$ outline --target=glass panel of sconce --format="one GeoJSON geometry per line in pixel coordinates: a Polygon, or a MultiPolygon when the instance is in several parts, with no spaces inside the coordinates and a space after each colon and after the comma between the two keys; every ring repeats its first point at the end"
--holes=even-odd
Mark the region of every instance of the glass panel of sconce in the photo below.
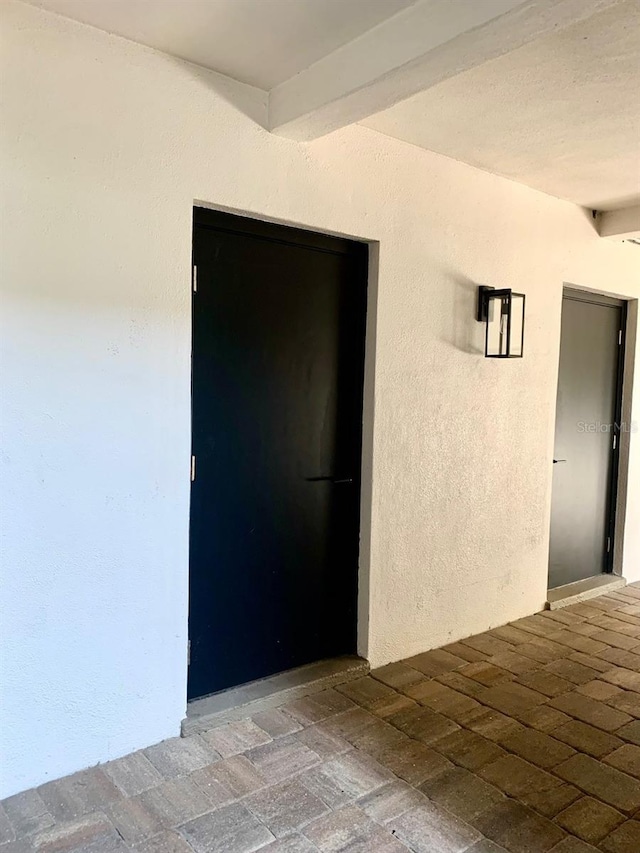
{"type": "Polygon", "coordinates": [[[515,293],[509,289],[496,290],[488,287],[480,287],[478,295],[478,309],[477,320],[486,323],[485,346],[485,356],[495,358],[507,358],[522,357],[523,353],[524,325],[524,312],[525,298],[523,294],[515,293]]]}

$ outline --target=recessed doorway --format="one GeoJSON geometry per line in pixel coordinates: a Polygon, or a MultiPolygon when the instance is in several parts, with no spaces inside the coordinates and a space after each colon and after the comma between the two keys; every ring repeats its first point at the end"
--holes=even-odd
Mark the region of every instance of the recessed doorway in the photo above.
{"type": "Polygon", "coordinates": [[[549,589],[612,572],[613,563],[617,484],[621,439],[625,425],[621,423],[622,389],[626,318],[626,303],[620,300],[565,287],[563,294],[553,473],[549,573],[549,589]]]}
{"type": "Polygon", "coordinates": [[[356,652],[360,498],[368,248],[366,244],[195,207],[193,248],[194,267],[192,380],[192,480],[190,522],[189,700],[318,660],[356,652]]]}

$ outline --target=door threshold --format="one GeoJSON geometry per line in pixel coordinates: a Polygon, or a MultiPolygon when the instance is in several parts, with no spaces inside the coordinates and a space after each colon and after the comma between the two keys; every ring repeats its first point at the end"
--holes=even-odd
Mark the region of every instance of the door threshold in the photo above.
{"type": "Polygon", "coordinates": [[[622,577],[609,574],[603,574],[561,586],[554,589],[548,590],[545,609],[552,610],[558,609],[588,600],[626,586],[627,581],[622,577]]]}
{"type": "Polygon", "coordinates": [[[231,721],[238,720],[262,711],[278,707],[289,702],[358,678],[368,674],[370,667],[368,661],[355,656],[344,656],[310,664],[191,701],[187,704],[187,717],[181,723],[181,734],[185,736],[216,727],[231,721]]]}

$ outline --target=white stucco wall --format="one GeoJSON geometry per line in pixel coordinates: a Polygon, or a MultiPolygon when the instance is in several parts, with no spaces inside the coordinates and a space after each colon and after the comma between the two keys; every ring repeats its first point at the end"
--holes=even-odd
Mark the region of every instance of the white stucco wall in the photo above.
{"type": "MultiPolygon", "coordinates": [[[[369,620],[361,650],[377,666],[539,610],[545,599],[555,395],[562,283],[566,282],[634,297],[640,296],[640,247],[600,240],[587,214],[572,205],[356,126],[306,146],[270,135],[231,103],[230,92],[253,115],[264,107],[260,93],[131,43],[20,4],[6,1],[1,10],[3,32],[2,407],[2,724],[0,797],[176,734],[185,711],[190,427],[189,417],[191,216],[194,200],[322,230],[379,241],[370,583],[369,620]],[[526,356],[506,363],[481,358],[482,327],[473,320],[476,284],[515,288],[527,294],[526,356]]],[[[640,579],[640,451],[637,437],[632,445],[625,567],[627,578],[640,579]]]]}

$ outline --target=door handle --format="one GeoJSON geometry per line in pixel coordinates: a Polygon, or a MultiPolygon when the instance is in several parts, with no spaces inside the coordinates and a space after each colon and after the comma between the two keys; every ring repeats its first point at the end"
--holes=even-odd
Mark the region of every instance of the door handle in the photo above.
{"type": "Polygon", "coordinates": [[[562,463],[568,461],[565,459],[553,459],[553,464],[562,463]]]}
{"type": "Polygon", "coordinates": [[[306,482],[325,482],[327,481],[333,484],[349,484],[353,483],[353,478],[337,478],[330,476],[321,476],[315,477],[306,478],[306,482]]]}

